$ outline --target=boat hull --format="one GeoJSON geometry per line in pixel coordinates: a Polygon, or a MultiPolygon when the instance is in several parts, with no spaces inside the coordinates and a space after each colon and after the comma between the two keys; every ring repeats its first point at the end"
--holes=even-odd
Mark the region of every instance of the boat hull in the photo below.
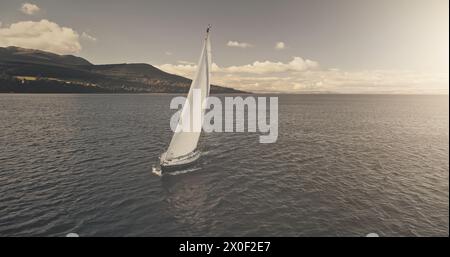
{"type": "Polygon", "coordinates": [[[199,153],[198,151],[193,154],[187,158],[178,160],[179,161],[175,161],[168,163],[162,163],[160,164],[161,170],[162,173],[173,172],[182,170],[190,167],[197,162],[200,156],[200,151],[199,153]]]}

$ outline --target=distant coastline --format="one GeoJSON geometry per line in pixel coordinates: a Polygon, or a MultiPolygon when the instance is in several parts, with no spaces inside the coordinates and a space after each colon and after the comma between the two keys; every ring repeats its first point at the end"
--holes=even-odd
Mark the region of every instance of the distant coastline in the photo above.
{"type": "MultiPolygon", "coordinates": [[[[188,93],[191,79],[165,72],[149,64],[137,63],[110,64],[96,65],[82,58],[71,55],[60,55],[44,51],[14,47],[0,47],[0,93],[134,93],[188,93]]],[[[221,86],[211,85],[211,93],[242,94],[247,92],[221,86]]]]}
{"type": "MultiPolygon", "coordinates": [[[[154,92],[150,90],[143,90],[131,88],[114,88],[104,87],[77,82],[41,78],[32,80],[18,79],[17,77],[7,76],[4,74],[0,74],[0,93],[33,93],[37,94],[42,93],[52,93],[57,94],[61,93],[86,94],[158,94],[186,94],[188,88],[183,88],[174,90],[160,91],[154,92]]],[[[212,86],[211,92],[214,94],[251,94],[253,93],[237,90],[222,87],[212,86]]]]}

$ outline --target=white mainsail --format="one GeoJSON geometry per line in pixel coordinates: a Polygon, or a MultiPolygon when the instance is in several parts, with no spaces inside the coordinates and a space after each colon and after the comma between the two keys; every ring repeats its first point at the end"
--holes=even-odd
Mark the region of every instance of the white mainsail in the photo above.
{"type": "Polygon", "coordinates": [[[209,28],[208,28],[201,54],[197,67],[196,73],[192,81],[188,95],[180,115],[180,118],[178,122],[177,129],[172,138],[166,153],[162,161],[168,161],[188,155],[196,150],[201,132],[205,107],[205,99],[209,96],[210,86],[211,54],[211,48],[209,36],[209,28]],[[183,131],[183,126],[190,123],[191,131],[183,131]]]}

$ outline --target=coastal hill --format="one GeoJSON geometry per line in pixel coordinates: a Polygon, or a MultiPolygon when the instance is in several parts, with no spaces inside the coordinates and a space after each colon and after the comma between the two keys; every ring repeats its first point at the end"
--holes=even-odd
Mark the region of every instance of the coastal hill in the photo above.
{"type": "MultiPolygon", "coordinates": [[[[49,52],[26,48],[12,47],[0,47],[0,92],[33,93],[188,93],[191,80],[184,77],[167,73],[151,65],[138,63],[134,64],[117,64],[95,65],[80,57],[69,55],[60,55],[49,52]]],[[[245,93],[245,92],[221,86],[211,85],[211,93],[245,93]]]]}

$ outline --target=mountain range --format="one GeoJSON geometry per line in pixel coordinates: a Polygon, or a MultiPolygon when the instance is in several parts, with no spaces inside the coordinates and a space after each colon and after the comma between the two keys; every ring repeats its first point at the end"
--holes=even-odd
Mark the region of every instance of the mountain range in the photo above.
{"type": "MultiPolygon", "coordinates": [[[[0,47],[0,92],[35,93],[188,93],[191,79],[165,72],[149,64],[139,63],[132,63],[95,65],[83,58],[71,55],[61,55],[44,51],[11,46],[9,47],[0,47]]],[[[222,86],[211,85],[211,93],[245,93],[245,92],[222,86]]]]}

